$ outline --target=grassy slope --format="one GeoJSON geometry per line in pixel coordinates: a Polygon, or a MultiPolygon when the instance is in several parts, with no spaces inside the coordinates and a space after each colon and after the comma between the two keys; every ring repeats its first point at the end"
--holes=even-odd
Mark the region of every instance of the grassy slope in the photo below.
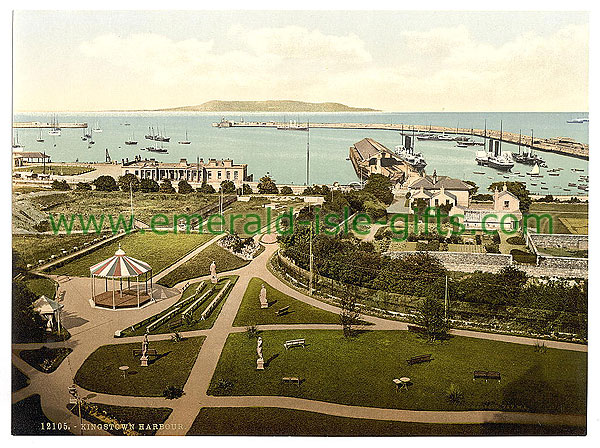
{"type": "Polygon", "coordinates": [[[84,234],[74,234],[72,235],[14,235],[12,243],[14,249],[22,255],[26,264],[31,264],[35,266],[39,260],[46,260],[52,255],[61,256],[61,249],[70,250],[75,247],[81,248],[84,242],[90,242],[99,236],[95,234],[82,235],[84,234]]]}
{"type": "Polygon", "coordinates": [[[163,285],[171,287],[180,282],[185,280],[207,275],[209,274],[209,267],[213,260],[215,261],[218,273],[240,268],[250,263],[232,254],[214,243],[197,255],[162,278],[157,282],[163,285]]]}
{"type": "Polygon", "coordinates": [[[224,408],[202,408],[192,425],[187,435],[232,435],[247,436],[251,435],[266,436],[272,435],[315,436],[386,436],[473,435],[585,435],[585,428],[503,424],[429,424],[375,420],[341,417],[304,411],[278,408],[255,407],[249,408],[224,408]]]}
{"type": "Polygon", "coordinates": [[[132,357],[132,350],[141,348],[141,342],[101,346],[89,356],[77,372],[75,378],[76,383],[88,390],[97,392],[120,395],[139,396],[161,396],[164,389],[171,385],[183,388],[204,341],[204,337],[185,338],[179,342],[174,342],[167,340],[151,342],[149,348],[156,349],[161,356],[146,367],[140,367],[139,357],[132,357]],[[124,379],[119,367],[127,364],[130,368],[124,379]]]}
{"type": "MultiPolygon", "coordinates": [[[[588,210],[588,204],[573,204],[551,203],[537,203],[533,202],[528,213],[537,215],[548,214],[552,216],[552,233],[565,233],[570,234],[574,230],[578,233],[587,234],[588,210]],[[577,225],[575,229],[570,229],[573,224],[577,225]]],[[[540,233],[549,233],[549,229],[548,220],[544,218],[541,222],[540,229],[540,233]]],[[[535,220],[529,219],[530,226],[535,226],[535,220]]]]}
{"type": "Polygon", "coordinates": [[[40,395],[36,394],[24,399],[12,405],[12,420],[11,431],[13,435],[71,435],[70,431],[54,429],[42,429],[42,427],[46,428],[46,424],[53,424],[42,411],[40,400],[40,395]]]}
{"type": "Polygon", "coordinates": [[[295,299],[275,289],[263,280],[255,277],[251,279],[249,284],[244,294],[243,300],[236,316],[234,323],[235,326],[243,326],[255,324],[285,324],[308,323],[328,323],[335,324],[339,323],[339,315],[325,311],[295,299]],[[269,303],[269,308],[265,309],[260,308],[259,296],[262,284],[264,284],[267,291],[267,299],[269,303]],[[290,305],[290,312],[283,316],[277,316],[277,310],[290,305]]]}
{"type": "Polygon", "coordinates": [[[215,388],[216,380],[223,378],[233,382],[235,387],[227,394],[242,395],[287,395],[347,404],[394,408],[432,410],[503,409],[544,412],[584,413],[586,404],[586,374],[587,354],[583,353],[550,349],[544,354],[534,352],[534,347],[471,338],[455,337],[443,343],[429,344],[410,332],[380,331],[367,332],[352,340],[345,340],[339,331],[297,330],[287,331],[266,331],[262,333],[264,357],[268,365],[264,372],[255,371],[256,343],[244,334],[230,334],[211,383],[210,394],[223,393],[215,388]],[[496,370],[502,373],[502,383],[472,381],[473,370],[496,370]],[[444,393],[452,382],[464,392],[464,403],[455,405],[448,402],[444,393]],[[407,366],[406,358],[426,353],[432,353],[434,360],[430,363],[407,366]],[[396,392],[392,380],[402,376],[411,377],[413,384],[408,391],[396,392]],[[308,347],[284,350],[283,341],[297,338],[306,338],[308,347]],[[280,383],[283,376],[297,376],[307,379],[300,388],[280,383]]]}
{"type": "Polygon", "coordinates": [[[152,233],[143,233],[137,232],[126,236],[118,241],[105,246],[52,271],[53,274],[64,274],[72,276],[89,276],[89,268],[95,264],[114,255],[118,248],[120,242],[122,248],[128,256],[135,258],[150,264],[155,274],[176,261],[197,247],[203,244],[210,239],[213,235],[201,234],[170,233],[163,235],[152,233]]]}

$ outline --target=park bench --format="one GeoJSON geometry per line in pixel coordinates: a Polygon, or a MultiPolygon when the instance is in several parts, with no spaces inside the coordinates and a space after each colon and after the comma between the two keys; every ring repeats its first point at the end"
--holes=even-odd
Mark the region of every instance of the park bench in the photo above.
{"type": "Polygon", "coordinates": [[[296,384],[299,386],[301,385],[302,379],[299,377],[283,377],[282,380],[283,383],[296,384]]]}
{"type": "Polygon", "coordinates": [[[285,306],[287,307],[280,308],[277,312],[277,316],[282,316],[288,313],[290,308],[290,306],[285,306]]]}
{"type": "Polygon", "coordinates": [[[501,376],[500,372],[494,371],[474,371],[473,374],[473,382],[477,379],[483,379],[487,382],[488,379],[496,380],[500,382],[501,378],[501,376]]]}
{"type": "Polygon", "coordinates": [[[429,362],[433,359],[431,354],[424,354],[426,355],[421,355],[412,357],[408,359],[407,360],[407,364],[410,365],[418,364],[420,363],[429,362]]]}
{"type": "MultiPolygon", "coordinates": [[[[133,349],[132,351],[133,357],[137,357],[142,355],[142,350],[140,349],[133,349]]],[[[155,349],[148,349],[147,351],[147,355],[150,356],[158,356],[157,350],[155,349]]]]}
{"type": "Polygon", "coordinates": [[[284,343],[284,346],[286,350],[292,347],[301,347],[305,348],[305,339],[296,339],[294,340],[289,340],[284,343]]]}

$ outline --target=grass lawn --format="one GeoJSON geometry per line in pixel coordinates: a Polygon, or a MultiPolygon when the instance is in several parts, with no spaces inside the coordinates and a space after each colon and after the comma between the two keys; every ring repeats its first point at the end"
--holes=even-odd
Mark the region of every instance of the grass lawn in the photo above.
{"type": "Polygon", "coordinates": [[[56,289],[56,283],[51,279],[46,277],[34,275],[26,275],[24,281],[28,288],[38,296],[44,295],[51,299],[55,299],[56,289]]]}
{"type": "Polygon", "coordinates": [[[585,428],[572,427],[508,424],[430,424],[349,418],[292,409],[259,407],[241,408],[218,407],[220,408],[202,408],[186,435],[192,435],[283,436],[389,436],[470,435],[585,435],[585,428]]]}
{"type": "Polygon", "coordinates": [[[12,405],[12,416],[11,433],[14,435],[72,435],[69,431],[62,428],[62,424],[59,422],[54,423],[46,417],[41,407],[40,395],[34,394],[12,405]]]}
{"type": "Polygon", "coordinates": [[[89,268],[95,264],[114,255],[120,245],[127,255],[150,264],[153,269],[153,273],[156,274],[210,239],[213,235],[202,234],[168,233],[164,235],[160,235],[150,232],[143,233],[139,231],[125,236],[117,241],[106,245],[53,270],[53,274],[85,277],[89,276],[89,268]]]}
{"type": "MultiPolygon", "coordinates": [[[[138,336],[143,336],[146,330],[146,326],[159,319],[176,308],[179,308],[179,312],[173,313],[171,317],[165,319],[151,329],[150,334],[159,334],[208,329],[212,327],[233,286],[237,280],[239,276],[229,276],[225,277],[220,277],[215,289],[192,313],[192,321],[182,321],[181,314],[188,306],[192,305],[193,300],[191,300],[183,306],[179,307],[180,303],[185,301],[195,294],[199,282],[191,284],[184,292],[178,302],[173,305],[162,312],[152,317],[134,325],[134,330],[128,329],[121,332],[121,337],[138,336]],[[206,320],[200,320],[201,314],[215,298],[226,284],[228,280],[231,280],[230,286],[221,298],[217,306],[210,314],[206,320]]],[[[212,285],[208,280],[195,298],[200,298],[212,285]]]]}
{"type": "MultiPolygon", "coordinates": [[[[135,407],[121,406],[98,403],[89,403],[87,407],[82,407],[82,412],[84,419],[92,423],[101,424],[108,423],[107,420],[116,425],[116,422],[123,425],[127,425],[127,429],[131,429],[130,424],[134,425],[133,430],[139,435],[155,435],[158,429],[158,425],[165,422],[173,410],[169,408],[157,408],[135,407]]],[[[123,429],[110,428],[106,431],[114,435],[126,435],[123,429]]],[[[71,412],[79,417],[78,407],[72,407],[71,412]]]]}
{"type": "Polygon", "coordinates": [[[344,339],[341,331],[325,330],[263,331],[263,350],[266,366],[265,371],[256,371],[256,341],[245,334],[230,334],[211,382],[209,393],[213,395],[275,395],[292,396],[352,405],[421,410],[476,410],[480,409],[579,414],[584,414],[586,409],[587,353],[548,349],[545,353],[534,352],[534,347],[465,337],[454,337],[442,343],[428,343],[414,334],[406,331],[368,331],[351,340],[344,339]],[[501,371],[502,381],[472,381],[473,370],[501,371]],[[453,404],[447,399],[446,391],[453,383],[465,396],[461,403],[453,404]],[[405,359],[422,354],[433,354],[433,361],[408,367],[405,359]],[[392,379],[409,376],[412,382],[408,390],[396,391],[392,379]],[[307,347],[285,350],[283,342],[298,338],[306,338],[307,347]],[[299,376],[305,379],[301,386],[282,384],[281,377],[299,376]],[[220,379],[234,383],[232,388],[218,387],[220,379]]]}
{"type": "Polygon", "coordinates": [[[584,258],[588,258],[588,250],[582,250],[563,248],[557,248],[559,247],[554,248],[550,247],[544,248],[537,248],[543,254],[560,257],[569,257],[584,258]]]}
{"type": "Polygon", "coordinates": [[[69,348],[49,348],[44,346],[39,349],[31,350],[24,350],[20,351],[19,356],[26,362],[39,371],[45,373],[50,373],[56,370],[62,362],[73,350],[69,348]]]}
{"type": "MultiPolygon", "coordinates": [[[[90,172],[95,171],[95,168],[88,166],[77,166],[57,164],[46,164],[45,169],[46,174],[58,175],[62,175],[69,176],[78,175],[90,172]]],[[[20,168],[16,168],[15,171],[28,172],[32,172],[38,174],[44,173],[44,165],[37,165],[35,166],[29,166],[20,168]]]]}
{"type": "Polygon", "coordinates": [[[29,385],[29,378],[22,372],[16,367],[12,364],[12,373],[11,377],[12,385],[12,392],[17,391],[29,385]]]}
{"type": "Polygon", "coordinates": [[[234,321],[234,326],[244,326],[258,324],[288,324],[307,323],[340,324],[339,316],[334,313],[322,310],[295,299],[275,289],[263,280],[254,276],[251,280],[246,290],[240,307],[234,321]],[[269,308],[263,309],[260,308],[259,296],[262,284],[264,284],[267,291],[267,299],[269,303],[269,308]],[[286,306],[290,307],[289,312],[282,316],[277,316],[277,310],[286,306]]]}
{"type": "Polygon", "coordinates": [[[82,235],[84,234],[74,234],[70,235],[13,235],[12,245],[15,250],[20,253],[26,264],[37,265],[39,260],[47,260],[52,255],[61,256],[61,249],[71,250],[75,247],[81,248],[86,243],[91,243],[93,239],[98,238],[98,235],[94,234],[82,235]]]}
{"type": "Polygon", "coordinates": [[[222,248],[214,243],[197,255],[172,271],[157,282],[165,286],[171,287],[182,281],[202,276],[209,275],[209,267],[213,260],[215,261],[218,273],[224,272],[240,268],[247,265],[249,261],[243,259],[222,248]]]}
{"type": "MultiPolygon", "coordinates": [[[[540,223],[540,233],[545,233],[588,234],[588,204],[548,203],[534,203],[531,204],[529,213],[539,215],[548,214],[552,216],[552,232],[550,232],[549,225],[549,219],[543,218],[540,223]]],[[[535,219],[528,220],[530,228],[535,226],[535,219]]]]}
{"type": "Polygon", "coordinates": [[[168,385],[183,388],[197,357],[205,337],[194,337],[175,342],[168,340],[150,342],[149,349],[156,349],[159,357],[151,357],[148,367],[140,367],[139,357],[132,357],[132,349],[141,349],[141,342],[101,346],[88,357],[75,375],[75,383],[86,389],[96,392],[119,395],[138,396],[162,396],[163,391],[168,385]],[[125,365],[131,367],[124,379],[119,367],[125,365]]]}

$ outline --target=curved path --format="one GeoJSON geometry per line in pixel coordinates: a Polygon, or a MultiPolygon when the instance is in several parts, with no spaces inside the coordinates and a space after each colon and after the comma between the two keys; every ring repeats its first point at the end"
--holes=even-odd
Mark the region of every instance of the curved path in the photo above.
{"type": "MultiPolygon", "coordinates": [[[[324,310],[339,313],[339,308],[301,293],[280,280],[267,269],[268,260],[277,248],[276,244],[265,245],[265,251],[245,267],[230,272],[239,276],[211,329],[186,332],[185,336],[207,336],[204,342],[184,388],[184,396],[176,400],[167,400],[161,397],[134,397],[96,393],[78,388],[80,395],[95,402],[126,406],[168,407],[174,409],[165,423],[169,429],[160,430],[158,434],[170,435],[187,433],[201,407],[278,407],[316,412],[345,417],[427,423],[516,423],[585,425],[585,416],[537,414],[493,411],[418,411],[343,405],[320,401],[278,396],[249,396],[215,397],[206,394],[226,340],[230,333],[245,331],[244,327],[234,327],[233,322],[250,280],[259,276],[273,287],[294,298],[324,310]]],[[[180,299],[178,295],[141,309],[113,311],[89,307],[89,279],[73,277],[60,285],[65,292],[63,323],[73,336],[66,342],[26,344],[13,344],[13,363],[30,378],[30,385],[12,394],[13,404],[35,393],[41,394],[43,411],[52,421],[69,423],[75,433],[79,433],[78,418],[65,409],[68,399],[67,387],[72,384],[75,373],[89,355],[101,345],[136,342],[142,338],[113,338],[114,332],[162,311],[180,299]],[[16,355],[20,349],[38,348],[42,345],[68,347],[74,350],[53,374],[45,374],[33,369],[16,355]]],[[[452,330],[457,335],[531,345],[536,343],[535,339],[462,330],[452,330]]],[[[406,330],[407,323],[371,316],[363,316],[373,330],[406,330]]],[[[260,325],[261,330],[308,329],[339,329],[339,325],[313,324],[295,324],[291,325],[260,325]]],[[[587,346],[546,340],[546,346],[558,349],[587,351],[587,346]]],[[[170,334],[150,335],[150,341],[170,338],[170,334]]],[[[107,434],[100,430],[86,430],[84,434],[107,434]]],[[[186,260],[179,260],[174,267],[182,264],[186,260]]],[[[194,282],[208,276],[188,280],[194,282]]],[[[201,251],[195,249],[194,256],[201,251]]],[[[191,258],[189,253],[184,259],[191,258]]],[[[185,281],[176,286],[181,287],[185,281]]]]}

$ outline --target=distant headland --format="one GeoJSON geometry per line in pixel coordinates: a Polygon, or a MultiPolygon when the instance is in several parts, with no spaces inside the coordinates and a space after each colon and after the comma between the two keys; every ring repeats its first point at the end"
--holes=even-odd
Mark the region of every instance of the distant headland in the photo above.
{"type": "Polygon", "coordinates": [[[249,101],[228,101],[212,100],[199,105],[159,109],[155,109],[155,111],[190,111],[211,112],[376,112],[380,110],[369,108],[360,108],[348,106],[340,103],[329,102],[317,103],[287,100],[249,101]]]}

